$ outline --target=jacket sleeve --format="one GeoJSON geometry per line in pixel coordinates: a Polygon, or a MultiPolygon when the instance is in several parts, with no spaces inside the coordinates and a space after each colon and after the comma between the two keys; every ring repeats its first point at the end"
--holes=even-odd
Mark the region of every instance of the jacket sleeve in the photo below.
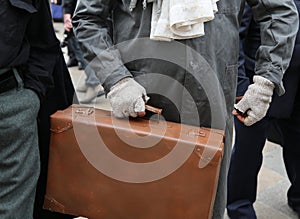
{"type": "Polygon", "coordinates": [[[33,90],[37,93],[41,101],[43,100],[49,91],[49,90],[53,89],[53,79],[52,74],[54,67],[56,61],[59,54],[60,47],[59,46],[59,42],[55,35],[49,6],[48,1],[40,0],[42,1],[37,1],[39,5],[37,6],[38,10],[35,14],[33,14],[27,26],[26,37],[30,45],[30,51],[29,58],[27,64],[28,68],[28,72],[24,76],[24,86],[33,90]]]}
{"type": "Polygon", "coordinates": [[[65,14],[69,14],[73,15],[74,9],[75,11],[76,3],[78,1],[74,0],[63,0],[63,4],[62,5],[63,9],[63,13],[65,14]]]}
{"type": "Polygon", "coordinates": [[[254,20],[261,26],[261,45],[258,50],[256,56],[256,61],[255,74],[260,75],[271,81],[275,84],[275,88],[278,94],[281,95],[285,92],[282,83],[283,74],[284,74],[289,64],[291,58],[298,29],[298,25],[299,19],[297,10],[293,0],[246,0],[252,9],[254,20]]]}
{"type": "Polygon", "coordinates": [[[132,75],[124,65],[121,59],[121,56],[117,48],[113,44],[111,34],[111,14],[115,0],[79,0],[79,1],[75,10],[73,20],[73,25],[76,36],[81,44],[84,55],[90,66],[95,72],[107,93],[111,86],[120,80],[126,77],[132,77],[132,75]]]}

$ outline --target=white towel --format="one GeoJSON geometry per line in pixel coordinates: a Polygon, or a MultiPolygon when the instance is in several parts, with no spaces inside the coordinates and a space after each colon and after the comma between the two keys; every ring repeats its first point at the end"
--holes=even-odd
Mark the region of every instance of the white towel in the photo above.
{"type": "Polygon", "coordinates": [[[163,0],[160,6],[160,1],[153,2],[150,39],[157,40],[166,41],[170,41],[173,39],[187,39],[192,38],[199,37],[204,35],[204,22],[214,19],[214,13],[217,12],[217,7],[216,2],[219,0],[163,0]]]}
{"type": "Polygon", "coordinates": [[[212,0],[212,4],[213,10],[214,13],[218,12],[217,4],[216,3],[220,0],[212,0]]]}
{"type": "Polygon", "coordinates": [[[165,41],[169,41],[173,38],[173,34],[170,29],[169,20],[169,6],[170,0],[163,0],[160,2],[153,2],[152,14],[151,23],[151,28],[150,39],[157,40],[165,41]],[[161,3],[161,5],[158,4],[161,3]]]}

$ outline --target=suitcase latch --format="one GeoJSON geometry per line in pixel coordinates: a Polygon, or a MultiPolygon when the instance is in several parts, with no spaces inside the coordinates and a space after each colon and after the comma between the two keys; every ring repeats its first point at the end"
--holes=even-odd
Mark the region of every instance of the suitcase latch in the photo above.
{"type": "Polygon", "coordinates": [[[202,131],[198,130],[189,130],[188,132],[188,136],[199,137],[197,136],[201,137],[205,137],[206,135],[206,133],[202,131]]]}
{"type": "Polygon", "coordinates": [[[200,169],[200,162],[204,162],[208,164],[209,163],[212,161],[212,157],[210,156],[203,156],[203,151],[204,149],[198,146],[196,146],[194,150],[194,153],[200,158],[199,167],[200,169]]]}
{"type": "Polygon", "coordinates": [[[94,111],[94,109],[92,108],[78,108],[76,109],[75,110],[75,114],[86,115],[86,116],[91,115],[94,111]]]}

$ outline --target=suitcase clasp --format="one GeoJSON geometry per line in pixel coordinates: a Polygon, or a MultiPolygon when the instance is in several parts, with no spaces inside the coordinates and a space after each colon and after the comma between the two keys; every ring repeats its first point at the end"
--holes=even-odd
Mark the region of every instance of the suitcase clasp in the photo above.
{"type": "MultiPolygon", "coordinates": [[[[194,153],[197,154],[200,159],[201,162],[202,159],[202,162],[210,163],[212,161],[212,157],[208,156],[203,156],[203,153],[204,149],[198,146],[196,146],[194,150],[194,153]]],[[[200,162],[199,163],[199,169],[200,167],[200,162]]]]}
{"type": "Polygon", "coordinates": [[[198,130],[190,130],[189,129],[188,136],[195,136],[193,137],[197,136],[204,137],[206,136],[206,133],[202,131],[198,130]]]}
{"type": "Polygon", "coordinates": [[[92,108],[78,108],[75,110],[75,114],[86,115],[86,116],[91,115],[94,111],[94,109],[92,108]]]}

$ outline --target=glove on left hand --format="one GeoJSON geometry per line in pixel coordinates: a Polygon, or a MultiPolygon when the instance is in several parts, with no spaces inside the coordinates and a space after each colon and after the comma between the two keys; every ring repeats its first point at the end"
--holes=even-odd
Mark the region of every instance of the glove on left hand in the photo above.
{"type": "Polygon", "coordinates": [[[111,88],[107,96],[110,102],[114,116],[118,118],[124,118],[129,116],[133,117],[137,117],[139,112],[145,112],[145,104],[149,99],[144,88],[137,82],[132,78],[124,78],[117,83],[113,86],[111,88]]]}
{"type": "Polygon", "coordinates": [[[234,105],[234,108],[242,113],[243,113],[247,114],[245,116],[244,123],[246,126],[250,126],[259,121],[265,116],[270,105],[270,103],[272,99],[273,91],[275,86],[272,82],[265,78],[257,75],[253,77],[253,79],[254,83],[249,86],[246,92],[243,97],[238,103],[234,105]]]}

